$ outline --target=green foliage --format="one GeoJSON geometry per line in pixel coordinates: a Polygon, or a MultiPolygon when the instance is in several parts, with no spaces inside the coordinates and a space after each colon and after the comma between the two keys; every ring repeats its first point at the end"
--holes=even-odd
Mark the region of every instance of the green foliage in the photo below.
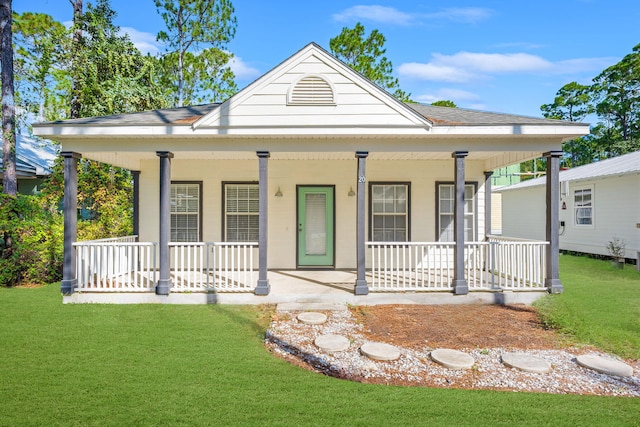
{"type": "MultiPolygon", "coordinates": [[[[78,227],[78,240],[90,240],[116,236],[122,236],[131,235],[133,227],[132,218],[132,177],[130,171],[107,164],[84,159],[80,159],[78,170],[78,205],[81,211],[78,227]]],[[[63,161],[59,157],[54,164],[53,172],[43,190],[43,196],[48,206],[61,206],[64,191],[63,161]]]]}
{"type": "Polygon", "coordinates": [[[62,261],[63,222],[62,215],[55,211],[45,208],[42,197],[19,195],[15,197],[0,194],[0,286],[12,286],[23,283],[48,283],[61,279],[62,261]]]}
{"type": "MultiPolygon", "coordinates": [[[[222,102],[237,92],[238,88],[234,80],[235,76],[228,65],[232,57],[231,54],[216,48],[210,48],[202,51],[197,55],[190,52],[186,52],[183,59],[182,103],[186,105],[200,104],[214,102],[222,102]]],[[[160,60],[161,72],[160,82],[163,87],[170,88],[177,88],[179,84],[178,79],[179,74],[177,52],[165,54],[160,60]]],[[[169,90],[170,101],[172,105],[179,105],[180,101],[178,91],[169,90]]]]}
{"type": "Polygon", "coordinates": [[[64,26],[47,14],[26,12],[22,14],[13,14],[13,23],[15,58],[16,93],[19,95],[17,101],[21,106],[21,113],[34,113],[40,121],[50,118],[59,118],[59,103],[54,102],[55,96],[53,92],[55,85],[54,69],[61,60],[64,48],[59,42],[65,38],[67,31],[64,26]]]}
{"type": "Polygon", "coordinates": [[[167,53],[162,59],[163,80],[167,86],[174,105],[180,107],[194,102],[215,102],[225,99],[237,91],[234,74],[228,65],[232,55],[224,50],[235,34],[237,24],[231,0],[153,0],[168,29],[158,33],[157,40],[166,44],[167,53]]]}
{"type": "Polygon", "coordinates": [[[545,104],[540,107],[545,118],[563,120],[574,122],[582,121],[588,115],[594,112],[594,107],[591,103],[592,99],[592,91],[590,86],[579,84],[575,82],[571,82],[559,89],[552,104],[545,104]]]}
{"type": "Polygon", "coordinates": [[[168,106],[167,95],[159,81],[159,62],[151,57],[142,55],[126,35],[119,35],[119,27],[112,22],[117,15],[111,8],[108,0],[98,0],[95,5],[89,4],[86,12],[75,17],[73,27],[68,29],[48,15],[35,13],[16,15],[16,35],[14,39],[17,73],[17,99],[23,111],[37,114],[38,120],[55,120],[122,113],[162,108],[168,106]],[[72,111],[72,104],[76,105],[77,111],[72,111]]]}
{"type": "Polygon", "coordinates": [[[79,117],[97,116],[147,110],[165,107],[167,103],[161,86],[156,83],[156,64],[151,57],[143,57],[127,36],[119,34],[119,27],[113,23],[116,14],[111,8],[108,0],[99,0],[95,6],[89,4],[87,10],[76,25],[82,29],[82,36],[77,44],[72,42],[69,60],[72,67],[67,70],[78,91],[80,107],[79,117]]]}
{"type": "Polygon", "coordinates": [[[628,54],[619,62],[607,68],[594,78],[591,87],[572,82],[562,87],[557,93],[553,103],[541,105],[544,117],[573,121],[580,121],[590,114],[596,114],[598,121],[593,127],[590,135],[566,142],[562,149],[569,154],[563,165],[573,167],[639,150],[640,146],[640,44],[634,47],[632,53],[628,54]]]}
{"type": "Polygon", "coordinates": [[[262,425],[285,426],[378,426],[395,425],[474,426],[637,425],[640,399],[631,398],[438,389],[365,384],[331,378],[286,363],[266,351],[263,344],[265,326],[261,324],[262,313],[255,307],[215,305],[189,306],[152,304],[128,305],[95,304],[79,305],[61,305],[58,286],[53,285],[35,289],[0,289],[0,325],[0,349],[5,357],[0,367],[0,425],[67,426],[143,426],[160,425],[193,426],[251,426],[262,425]]]}
{"type": "Polygon", "coordinates": [[[605,351],[609,351],[626,358],[640,359],[640,291],[640,274],[632,268],[621,270],[613,269],[608,261],[576,256],[563,255],[560,259],[560,271],[565,290],[564,294],[547,296],[535,304],[544,322],[549,326],[557,329],[575,343],[593,345],[605,351]]]}
{"type": "Polygon", "coordinates": [[[437,106],[453,108],[457,108],[457,106],[453,101],[449,100],[439,100],[432,103],[430,104],[433,106],[437,106]]]}
{"type": "Polygon", "coordinates": [[[393,65],[384,55],[386,51],[384,44],[386,40],[383,34],[375,29],[365,38],[365,27],[359,21],[354,28],[344,27],[339,35],[330,39],[330,47],[332,54],[382,88],[388,91],[401,101],[410,101],[410,94],[406,93],[400,89],[398,79],[393,77],[393,65]]]}

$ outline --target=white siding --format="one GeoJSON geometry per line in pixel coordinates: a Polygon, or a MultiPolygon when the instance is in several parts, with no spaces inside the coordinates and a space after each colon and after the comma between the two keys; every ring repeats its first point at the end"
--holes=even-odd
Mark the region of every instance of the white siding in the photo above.
{"type": "Polygon", "coordinates": [[[519,190],[509,191],[502,192],[502,235],[508,237],[514,237],[538,240],[546,240],[546,234],[545,228],[546,220],[546,210],[545,187],[533,187],[519,190]]]}
{"type": "Polygon", "coordinates": [[[327,127],[347,125],[351,126],[390,125],[415,125],[419,121],[413,114],[399,114],[398,105],[394,105],[392,100],[370,92],[371,88],[345,76],[331,64],[324,61],[312,54],[283,73],[276,76],[237,99],[232,98],[228,104],[228,108],[222,108],[222,116],[216,115],[204,120],[201,126],[216,126],[220,125],[237,126],[294,126],[298,125],[327,127]],[[331,84],[335,89],[335,105],[287,105],[287,95],[292,87],[302,77],[310,74],[320,76],[331,84]]]}
{"type": "MultiPolygon", "coordinates": [[[[268,160],[269,184],[269,268],[295,268],[297,228],[296,213],[296,185],[334,185],[336,201],[336,268],[355,268],[356,218],[356,197],[348,197],[349,189],[357,189],[356,177],[357,165],[355,157],[353,160],[268,160]],[[274,197],[279,187],[283,197],[274,197]]],[[[367,201],[369,182],[411,182],[411,241],[436,241],[435,219],[436,211],[435,188],[438,181],[453,181],[453,161],[396,161],[368,160],[367,165],[367,201]]],[[[203,241],[222,241],[222,181],[258,181],[258,161],[259,160],[172,160],[172,181],[203,181],[203,241]]],[[[141,187],[140,204],[140,241],[158,241],[159,172],[158,161],[142,161],[140,180],[141,187]]],[[[478,182],[477,207],[478,240],[483,240],[484,220],[484,168],[481,162],[467,161],[466,171],[467,181],[478,182]]]]}
{"type": "MultiPolygon", "coordinates": [[[[562,200],[566,205],[566,209],[562,209],[562,202],[559,217],[560,221],[564,221],[565,226],[560,228],[560,249],[595,254],[608,255],[605,248],[607,242],[616,236],[626,241],[626,257],[636,259],[636,251],[640,251],[640,192],[640,175],[636,174],[570,182],[568,185],[561,184],[562,200]],[[593,202],[593,226],[576,226],[574,218],[574,190],[591,187],[593,202]]],[[[503,204],[502,215],[503,235],[524,238],[545,239],[545,212],[546,206],[544,185],[502,192],[503,204]]]]}

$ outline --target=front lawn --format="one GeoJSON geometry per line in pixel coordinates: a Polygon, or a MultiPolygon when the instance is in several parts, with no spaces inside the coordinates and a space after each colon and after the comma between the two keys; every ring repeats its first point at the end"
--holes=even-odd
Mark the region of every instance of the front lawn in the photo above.
{"type": "MultiPolygon", "coordinates": [[[[415,388],[360,384],[327,377],[292,366],[266,352],[262,340],[269,312],[251,307],[224,306],[104,305],[62,305],[58,284],[36,289],[0,289],[0,426],[43,425],[83,426],[180,425],[290,425],[295,426],[318,425],[412,425],[637,425],[640,408],[640,398],[628,398],[415,388]]],[[[560,299],[570,306],[579,287],[566,272],[566,260],[563,256],[563,279],[568,293],[560,299]]]]}
{"type": "Polygon", "coordinates": [[[622,270],[613,269],[607,260],[597,260],[585,257],[562,255],[560,259],[560,274],[566,291],[560,295],[551,295],[535,304],[547,325],[558,329],[572,342],[593,345],[605,351],[615,353],[624,358],[640,359],[640,274],[634,265],[628,265],[622,270]]]}

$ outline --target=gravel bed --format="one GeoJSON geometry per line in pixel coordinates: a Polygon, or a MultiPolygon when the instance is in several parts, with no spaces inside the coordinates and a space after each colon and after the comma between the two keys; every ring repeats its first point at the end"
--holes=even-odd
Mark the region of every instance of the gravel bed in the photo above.
{"type": "MultiPolygon", "coordinates": [[[[627,362],[634,368],[634,376],[625,378],[606,375],[577,365],[575,358],[580,353],[580,349],[552,350],[519,350],[544,358],[552,365],[550,373],[530,373],[507,367],[501,363],[500,355],[518,349],[488,348],[458,349],[472,356],[476,362],[470,370],[449,370],[432,361],[429,355],[431,350],[425,340],[425,347],[419,350],[397,347],[402,355],[395,361],[374,361],[361,354],[359,349],[367,341],[362,332],[362,325],[357,323],[349,311],[326,312],[328,319],[324,325],[305,325],[296,319],[298,312],[281,313],[266,332],[265,345],[275,355],[305,368],[338,378],[371,383],[418,386],[539,392],[562,394],[580,394],[640,397],[640,362],[627,362]],[[313,344],[316,336],[330,334],[343,335],[351,341],[349,350],[328,354],[323,352],[313,344]]],[[[594,353],[607,357],[615,357],[602,353],[594,353]]]]}

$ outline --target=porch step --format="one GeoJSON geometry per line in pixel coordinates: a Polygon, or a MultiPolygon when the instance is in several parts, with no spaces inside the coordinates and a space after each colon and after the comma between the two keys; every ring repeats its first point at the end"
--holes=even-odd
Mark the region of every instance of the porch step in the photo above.
{"type": "Polygon", "coordinates": [[[281,303],[277,304],[276,310],[279,311],[347,311],[347,304],[333,303],[311,302],[288,302],[286,303],[281,303]]]}

